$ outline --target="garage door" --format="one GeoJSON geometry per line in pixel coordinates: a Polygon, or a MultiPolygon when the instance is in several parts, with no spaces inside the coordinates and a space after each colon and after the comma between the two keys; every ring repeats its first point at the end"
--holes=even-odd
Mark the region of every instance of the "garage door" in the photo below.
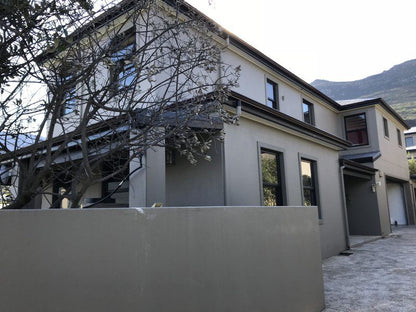
{"type": "Polygon", "coordinates": [[[390,217],[391,224],[395,224],[396,220],[398,225],[406,225],[407,223],[406,213],[405,206],[403,191],[401,185],[397,183],[388,183],[387,186],[388,203],[389,207],[390,217]]]}

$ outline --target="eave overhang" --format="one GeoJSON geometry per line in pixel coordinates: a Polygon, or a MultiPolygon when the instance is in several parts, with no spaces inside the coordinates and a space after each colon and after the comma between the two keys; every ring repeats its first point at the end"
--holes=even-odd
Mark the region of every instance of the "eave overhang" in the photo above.
{"type": "Polygon", "coordinates": [[[372,163],[374,162],[381,157],[381,152],[379,151],[373,151],[375,152],[364,153],[348,155],[344,155],[341,159],[353,161],[356,163],[372,163]]]}
{"type": "Polygon", "coordinates": [[[346,105],[340,105],[340,110],[343,111],[351,110],[352,109],[363,108],[374,105],[379,105],[389,112],[405,129],[409,129],[411,128],[407,122],[393,109],[381,98],[377,98],[373,99],[370,99],[346,105]]]}
{"type": "Polygon", "coordinates": [[[341,150],[345,150],[352,146],[350,142],[322,130],[304,122],[278,111],[235,92],[231,92],[231,101],[228,105],[236,107],[237,103],[241,103],[242,111],[261,118],[261,119],[266,120],[298,134],[303,137],[309,137],[310,139],[317,140],[323,143],[329,144],[336,147],[341,150]]]}
{"type": "Polygon", "coordinates": [[[379,170],[374,168],[357,163],[357,162],[345,159],[340,159],[339,162],[342,169],[343,174],[362,178],[370,180],[375,174],[375,173],[379,170]]]}

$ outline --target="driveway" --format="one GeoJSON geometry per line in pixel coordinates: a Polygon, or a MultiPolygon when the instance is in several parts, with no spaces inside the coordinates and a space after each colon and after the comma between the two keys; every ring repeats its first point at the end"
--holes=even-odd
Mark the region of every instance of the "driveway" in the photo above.
{"type": "Polygon", "coordinates": [[[390,237],[381,239],[352,248],[352,256],[335,256],[323,261],[324,282],[326,305],[324,312],[404,312],[416,312],[416,226],[394,228],[390,237]]]}

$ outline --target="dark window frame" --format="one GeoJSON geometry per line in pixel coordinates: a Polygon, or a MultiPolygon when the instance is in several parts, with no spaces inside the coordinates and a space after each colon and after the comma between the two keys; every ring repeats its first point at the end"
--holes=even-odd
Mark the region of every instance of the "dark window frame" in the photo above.
{"type": "Polygon", "coordinates": [[[396,128],[396,129],[398,144],[400,147],[403,147],[402,137],[400,129],[396,128]]]}
{"type": "MultiPolygon", "coordinates": [[[[114,205],[127,204],[128,206],[128,202],[124,203],[117,203],[115,198],[112,196],[122,193],[129,193],[129,186],[130,182],[129,175],[129,165],[121,172],[119,172],[117,176],[102,181],[101,186],[101,199],[105,198],[108,196],[107,201],[114,200],[114,205]],[[110,188],[110,184],[116,183],[115,188],[110,188]],[[119,185],[124,179],[124,183],[120,186],[119,185]],[[115,191],[113,190],[118,189],[115,191]],[[112,194],[111,196],[108,195],[112,194]]],[[[115,160],[110,160],[103,163],[101,169],[104,175],[108,174],[115,170],[119,170],[120,168],[113,168],[115,167],[122,166],[122,163],[127,160],[128,155],[126,151],[121,151],[120,158],[115,160]]]]}
{"type": "Polygon", "coordinates": [[[73,73],[67,72],[62,72],[60,75],[60,85],[64,91],[62,105],[60,108],[60,117],[76,112],[77,101],[76,96],[77,98],[77,87],[76,78],[73,73]]]}
{"type": "Polygon", "coordinates": [[[355,115],[344,116],[344,121],[345,133],[346,139],[352,143],[354,147],[355,146],[362,146],[369,145],[368,126],[367,128],[366,114],[364,111],[363,113],[353,114],[355,115]],[[365,125],[366,126],[361,128],[352,130],[348,130],[347,125],[347,119],[351,119],[358,116],[364,116],[363,120],[364,120],[365,125]],[[365,130],[365,132],[366,142],[362,143],[355,143],[349,138],[349,134],[352,133],[360,133],[360,131],[362,131],[365,130]]]}
{"type": "Polygon", "coordinates": [[[261,205],[268,206],[272,205],[265,205],[265,189],[268,188],[268,189],[275,188],[274,195],[276,199],[275,203],[277,207],[286,205],[286,198],[284,178],[284,167],[283,152],[275,149],[271,147],[259,146],[259,169],[260,175],[261,197],[261,205]],[[268,182],[264,180],[263,171],[263,161],[262,154],[267,154],[275,156],[276,168],[276,179],[277,183],[268,182]]]}
{"type": "Polygon", "coordinates": [[[383,118],[383,124],[384,136],[385,138],[389,138],[390,137],[389,134],[388,120],[384,117],[383,118]]]}
{"type": "Polygon", "coordinates": [[[304,99],[303,99],[302,103],[303,121],[311,125],[315,125],[314,104],[310,102],[304,99]],[[308,121],[305,115],[305,105],[308,109],[308,115],[309,120],[308,121]]]}
{"type": "Polygon", "coordinates": [[[320,205],[319,190],[318,177],[318,173],[317,166],[318,168],[317,160],[312,159],[307,157],[300,156],[299,162],[300,170],[300,176],[302,195],[302,206],[318,206],[318,214],[319,220],[322,220],[322,213],[320,205]],[[304,173],[302,169],[302,163],[309,163],[310,165],[311,178],[310,179],[310,185],[305,185],[304,180],[304,173]],[[306,204],[306,200],[305,195],[307,192],[311,194],[311,199],[309,204],[306,204]]]}
{"type": "Polygon", "coordinates": [[[110,82],[112,89],[113,95],[129,86],[130,86],[131,80],[134,75],[135,69],[134,64],[131,60],[136,49],[136,35],[135,28],[131,27],[113,38],[111,44],[112,45],[110,57],[114,64],[110,68],[110,82]],[[127,85],[125,81],[129,81],[127,85]]]}
{"type": "Polygon", "coordinates": [[[409,137],[405,137],[405,143],[406,147],[414,146],[414,141],[413,136],[407,136],[409,137]],[[411,144],[408,144],[408,140],[411,140],[411,144]]]}
{"type": "Polygon", "coordinates": [[[267,79],[266,82],[266,105],[271,108],[278,110],[279,110],[279,99],[278,84],[270,79],[267,79]],[[272,89],[272,97],[269,97],[269,94],[268,89],[270,85],[272,89]]]}

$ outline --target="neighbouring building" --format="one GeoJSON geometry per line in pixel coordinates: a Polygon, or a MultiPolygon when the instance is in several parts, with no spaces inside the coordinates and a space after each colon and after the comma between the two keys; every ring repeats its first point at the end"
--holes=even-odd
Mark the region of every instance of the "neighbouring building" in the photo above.
{"type": "MultiPolygon", "coordinates": [[[[360,100],[338,103],[234,35],[222,29],[222,36],[217,38],[223,47],[222,57],[227,63],[241,66],[239,86],[233,89],[228,101],[223,105],[229,112],[239,116],[239,125],[220,124],[214,125],[225,132],[225,141],[213,143],[210,154],[213,159],[209,162],[202,160],[196,166],[192,165],[174,149],[157,148],[147,151],[142,159],[141,169],[129,176],[128,183],[114,194],[112,203],[100,206],[125,207],[148,207],[160,202],[164,206],[300,206],[305,205],[318,207],[322,254],[323,259],[336,254],[349,247],[349,235],[374,235],[387,236],[391,231],[391,224],[415,224],[413,198],[410,191],[405,145],[403,132],[409,127],[391,107],[381,99],[360,100]]],[[[84,197],[85,202],[102,197],[119,182],[115,180],[94,185],[89,188],[84,197]]],[[[49,208],[51,200],[44,196],[33,203],[32,208],[49,208]]],[[[137,168],[137,164],[131,164],[130,173],[137,168]]],[[[61,186],[57,183],[52,187],[57,190],[61,186]]],[[[104,22],[112,21],[110,15],[104,22]]]]}
{"type": "Polygon", "coordinates": [[[415,156],[416,154],[416,127],[412,127],[404,132],[405,138],[405,144],[408,157],[408,159],[415,156]]]}

